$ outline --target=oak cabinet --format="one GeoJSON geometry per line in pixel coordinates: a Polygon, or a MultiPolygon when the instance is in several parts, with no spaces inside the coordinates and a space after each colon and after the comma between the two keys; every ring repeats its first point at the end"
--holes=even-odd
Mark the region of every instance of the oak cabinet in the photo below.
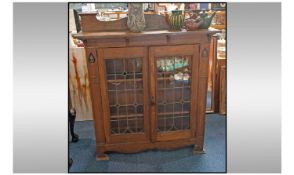
{"type": "Polygon", "coordinates": [[[194,153],[203,153],[205,117],[208,69],[208,61],[210,38],[215,32],[207,30],[191,31],[172,31],[166,30],[146,31],[139,33],[131,33],[127,31],[99,31],[83,32],[83,22],[82,31],[74,36],[84,41],[86,52],[90,84],[96,139],[96,150],[98,159],[106,159],[106,152],[111,151],[130,153],[151,149],[173,149],[185,146],[194,145],[194,153]]]}

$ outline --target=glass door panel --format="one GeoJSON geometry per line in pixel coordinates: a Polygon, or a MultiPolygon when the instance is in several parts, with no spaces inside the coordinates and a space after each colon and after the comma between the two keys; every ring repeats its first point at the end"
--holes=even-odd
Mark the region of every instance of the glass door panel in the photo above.
{"type": "Polygon", "coordinates": [[[190,125],[191,91],[191,56],[170,56],[166,57],[156,57],[156,73],[157,77],[156,82],[156,98],[157,120],[157,132],[162,132],[188,130],[190,129],[190,125]]]}
{"type": "Polygon", "coordinates": [[[164,141],[180,139],[189,139],[195,134],[196,118],[196,111],[198,83],[199,50],[199,45],[158,46],[149,48],[150,66],[150,91],[150,98],[151,104],[150,108],[151,116],[151,137],[152,141],[164,141]]]}
{"type": "Polygon", "coordinates": [[[109,105],[110,125],[111,135],[116,135],[132,133],[144,133],[144,101],[143,78],[143,63],[142,65],[143,58],[122,58],[118,59],[105,59],[106,69],[106,73],[107,89],[109,105]]]}

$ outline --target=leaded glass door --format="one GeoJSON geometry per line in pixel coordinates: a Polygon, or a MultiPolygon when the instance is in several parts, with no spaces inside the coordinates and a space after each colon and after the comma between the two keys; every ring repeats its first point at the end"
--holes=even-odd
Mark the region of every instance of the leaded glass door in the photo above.
{"type": "Polygon", "coordinates": [[[149,52],[150,60],[150,71],[151,69],[150,81],[151,87],[150,96],[152,104],[151,106],[152,128],[152,139],[155,141],[191,138],[195,134],[196,110],[198,72],[199,46],[197,45],[181,45],[179,46],[173,46],[151,47],[149,52]]]}
{"type": "Polygon", "coordinates": [[[148,100],[147,63],[148,65],[147,56],[147,49],[143,47],[134,47],[132,48],[116,48],[98,49],[99,64],[101,83],[103,106],[104,120],[104,124],[106,136],[106,140],[110,143],[132,141],[145,141],[149,140],[149,119],[148,104],[144,103],[148,100]]]}

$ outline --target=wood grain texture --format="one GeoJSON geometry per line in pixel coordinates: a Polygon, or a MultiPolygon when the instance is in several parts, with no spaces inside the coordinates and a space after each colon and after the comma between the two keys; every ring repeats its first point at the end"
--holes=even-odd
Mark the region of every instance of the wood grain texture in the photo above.
{"type": "MultiPolygon", "coordinates": [[[[103,111],[101,97],[100,82],[98,66],[98,62],[97,61],[93,63],[91,63],[87,62],[87,66],[89,71],[89,76],[91,91],[91,97],[93,113],[94,125],[95,130],[96,142],[98,144],[103,144],[106,142],[105,135],[105,128],[103,115],[103,111]]],[[[96,48],[86,48],[86,54],[87,58],[93,53],[94,57],[98,58],[98,54],[96,50],[96,48]]]]}
{"type": "MultiPolygon", "coordinates": [[[[83,32],[89,32],[110,31],[127,31],[128,29],[127,23],[128,17],[117,20],[113,21],[98,21],[96,17],[97,13],[80,13],[81,19],[81,28],[83,32]]],[[[146,14],[144,15],[145,19],[145,26],[146,24],[144,31],[157,30],[166,30],[170,28],[166,20],[165,16],[154,14],[146,14]]]]}
{"type": "Polygon", "coordinates": [[[220,74],[220,106],[219,108],[220,114],[226,114],[226,69],[223,65],[223,67],[221,67],[220,74]]]}
{"type": "Polygon", "coordinates": [[[213,99],[214,103],[213,108],[214,106],[214,112],[221,112],[219,111],[220,103],[220,83],[221,85],[220,80],[220,71],[221,67],[226,65],[226,59],[217,59],[216,62],[215,73],[216,71],[215,75],[214,92],[213,99]]]}
{"type": "Polygon", "coordinates": [[[129,142],[112,144],[98,145],[96,147],[97,150],[101,150],[99,151],[102,152],[104,151],[104,153],[112,151],[116,152],[129,153],[133,153],[140,152],[146,150],[153,150],[160,149],[171,150],[179,148],[186,146],[192,145],[196,144],[196,139],[194,138],[190,138],[192,139],[181,139],[172,141],[154,142],[129,142]]]}
{"type": "Polygon", "coordinates": [[[191,131],[194,138],[196,136],[195,131],[196,133],[197,121],[198,116],[197,111],[198,101],[199,97],[197,91],[198,93],[199,75],[200,53],[200,45],[198,44],[196,45],[194,45],[193,51],[194,51],[193,55],[192,64],[192,84],[191,88],[192,90],[190,100],[191,98],[191,107],[192,105],[191,112],[191,122],[190,120],[191,131]]]}
{"type": "Polygon", "coordinates": [[[203,151],[204,138],[205,126],[205,121],[206,103],[207,98],[206,96],[208,83],[207,85],[208,77],[208,56],[202,52],[205,52],[209,50],[209,43],[201,43],[200,48],[200,54],[199,73],[198,96],[197,114],[196,133],[197,143],[196,151],[203,151]]]}
{"type": "Polygon", "coordinates": [[[169,36],[169,40],[181,40],[182,43],[179,42],[179,44],[189,44],[188,41],[192,43],[198,43],[198,41],[206,42],[210,42],[209,38],[206,36],[210,35],[208,36],[221,32],[217,30],[212,30],[202,29],[195,31],[187,31],[183,29],[182,31],[174,31],[164,30],[148,31],[144,31],[139,33],[135,33],[127,31],[111,31],[91,32],[85,32],[83,31],[73,35],[73,37],[83,40],[92,39],[99,39],[106,38],[110,39],[116,38],[114,39],[122,38],[126,38],[148,36],[157,36],[162,35],[169,36]],[[186,39],[187,39],[186,42],[182,41],[186,39]]]}
{"type": "MultiPolygon", "coordinates": [[[[87,49],[87,54],[95,53],[97,60],[93,63],[88,63],[89,74],[95,121],[95,131],[97,142],[97,157],[102,159],[106,157],[105,152],[110,151],[124,152],[129,153],[142,151],[148,149],[173,149],[190,145],[196,145],[195,151],[203,151],[204,134],[206,103],[208,69],[209,49],[210,41],[207,36],[213,33],[207,30],[194,31],[188,32],[187,31],[173,32],[162,30],[160,31],[151,31],[139,33],[132,33],[124,31],[112,32],[107,31],[79,33],[76,37],[83,40],[87,49]],[[144,133],[111,134],[110,125],[110,118],[108,88],[106,76],[106,70],[105,61],[112,59],[116,60],[130,58],[143,58],[143,77],[135,81],[143,81],[143,85],[144,119],[144,133]],[[158,132],[156,101],[157,93],[157,72],[156,59],[160,57],[166,57],[169,56],[191,56],[191,80],[192,78],[191,87],[192,91],[190,95],[191,102],[190,117],[190,128],[186,130],[174,131],[158,132]]],[[[110,80],[114,83],[121,80],[110,80]]],[[[117,116],[121,118],[127,116],[117,116]]]]}
{"type": "Polygon", "coordinates": [[[219,94],[219,113],[224,115],[225,113],[226,115],[226,96],[227,92],[226,83],[227,85],[226,79],[227,81],[226,76],[226,65],[225,61],[227,60],[224,59],[223,65],[220,65],[219,71],[220,77],[219,75],[220,82],[219,80],[220,85],[219,92],[220,96],[219,94]]]}

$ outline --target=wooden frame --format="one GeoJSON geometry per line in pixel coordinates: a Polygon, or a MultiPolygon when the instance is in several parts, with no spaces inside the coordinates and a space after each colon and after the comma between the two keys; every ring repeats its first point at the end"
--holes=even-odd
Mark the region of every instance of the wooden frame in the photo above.
{"type": "MultiPolygon", "coordinates": [[[[146,48],[142,47],[133,47],[131,48],[110,48],[98,49],[99,56],[98,61],[99,68],[100,72],[99,71],[101,82],[101,93],[102,99],[104,103],[102,103],[103,109],[104,120],[105,130],[106,141],[109,143],[125,142],[144,141],[148,141],[149,135],[149,120],[148,115],[149,117],[148,94],[148,90],[146,87],[144,90],[144,128],[145,132],[144,134],[138,133],[139,134],[114,135],[114,136],[109,133],[110,129],[109,107],[108,106],[109,100],[107,94],[107,84],[105,76],[106,74],[104,59],[117,59],[137,57],[142,57],[144,65],[147,65],[147,52],[146,48]]],[[[148,85],[147,74],[148,67],[143,67],[143,82],[145,87],[149,86],[148,85]]]]}
{"type": "MultiPolygon", "coordinates": [[[[87,64],[89,72],[89,78],[91,89],[91,94],[96,140],[97,160],[107,160],[106,152],[113,151],[129,153],[141,151],[148,149],[173,149],[194,144],[194,153],[203,153],[206,103],[209,51],[210,49],[210,36],[220,31],[201,30],[197,31],[180,31],[176,32],[166,30],[166,25],[159,25],[163,29],[155,31],[146,31],[139,33],[131,33],[125,30],[125,26],[123,25],[124,19],[108,24],[104,27],[105,31],[97,27],[103,24],[96,21],[93,25],[93,14],[82,14],[82,31],[73,37],[83,40],[85,45],[87,57],[87,64]],[[144,133],[129,133],[122,135],[113,135],[110,130],[109,99],[107,92],[108,88],[106,77],[106,65],[105,61],[114,59],[118,60],[123,59],[138,57],[143,58],[143,65],[142,72],[143,76],[144,110],[143,114],[144,118],[144,133]],[[156,108],[153,97],[156,97],[156,76],[154,76],[156,67],[155,64],[155,57],[166,56],[184,56],[186,55],[191,56],[191,87],[190,101],[191,105],[189,117],[190,128],[186,130],[182,130],[169,132],[157,132],[156,108]],[[121,26],[115,31],[111,31],[116,26],[121,26]]],[[[149,24],[147,19],[147,26],[154,26],[162,20],[162,17],[158,17],[151,20],[152,25],[149,24]]]]}
{"type": "MultiPolygon", "coordinates": [[[[197,92],[198,76],[197,77],[198,72],[199,50],[199,45],[179,45],[177,46],[166,46],[150,47],[149,52],[149,58],[150,72],[151,76],[150,77],[150,94],[152,97],[156,97],[156,88],[157,90],[156,83],[156,66],[155,68],[156,57],[162,57],[184,55],[188,55],[192,56],[192,78],[193,76],[191,89],[193,89],[191,94],[191,106],[196,106],[197,93],[192,93],[197,92]]],[[[175,140],[181,138],[190,138],[194,136],[195,128],[194,124],[196,119],[196,108],[192,108],[190,112],[191,116],[190,124],[191,128],[189,131],[181,131],[173,132],[159,133],[154,130],[157,128],[157,117],[156,106],[152,104],[151,108],[152,118],[151,126],[153,130],[152,135],[153,141],[160,141],[175,140]]]]}
{"type": "Polygon", "coordinates": [[[219,91],[219,99],[218,103],[219,113],[223,115],[227,114],[226,113],[226,90],[227,92],[226,83],[227,85],[226,80],[227,80],[226,75],[226,70],[227,72],[226,65],[226,59],[219,59],[218,62],[218,69],[217,69],[219,76],[218,75],[219,91]]]}

